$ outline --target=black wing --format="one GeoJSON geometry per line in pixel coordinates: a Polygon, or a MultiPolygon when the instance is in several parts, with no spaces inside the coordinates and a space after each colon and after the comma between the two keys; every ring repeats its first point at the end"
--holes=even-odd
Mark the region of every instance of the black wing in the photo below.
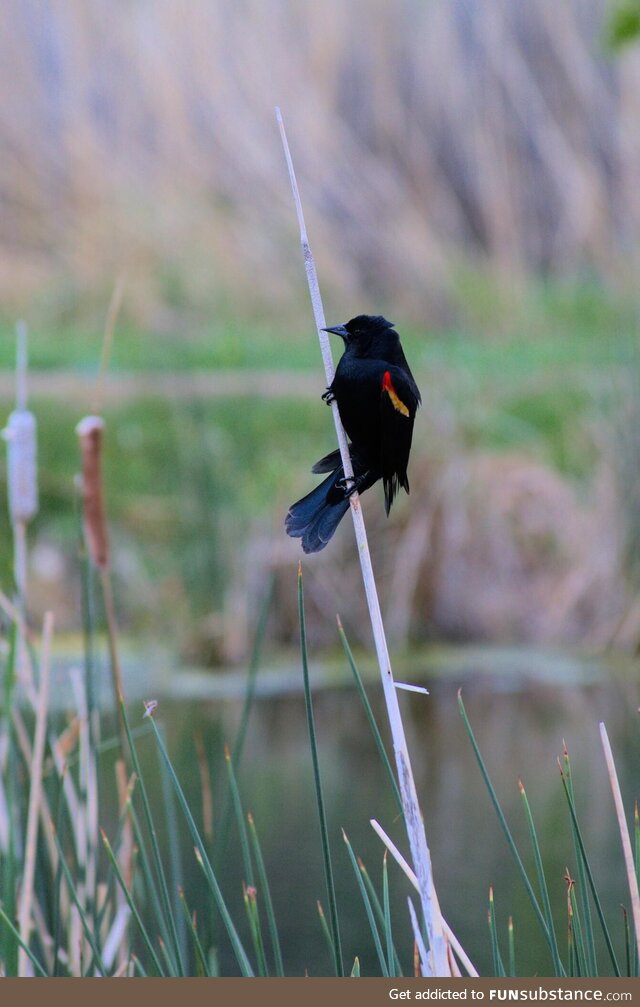
{"type": "Polygon", "coordinates": [[[385,501],[387,515],[400,486],[409,492],[409,484],[407,470],[411,446],[415,414],[421,400],[418,389],[410,374],[391,364],[385,371],[383,376],[380,401],[381,462],[385,501]]]}

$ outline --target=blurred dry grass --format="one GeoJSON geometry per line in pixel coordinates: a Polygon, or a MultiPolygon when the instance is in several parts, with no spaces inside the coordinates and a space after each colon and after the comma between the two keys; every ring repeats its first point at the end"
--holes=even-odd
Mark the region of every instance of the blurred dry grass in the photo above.
{"type": "Polygon", "coordinates": [[[532,269],[575,272],[586,266],[622,280],[633,275],[640,221],[640,133],[640,57],[630,49],[614,60],[604,47],[605,0],[516,4],[506,0],[433,0],[429,3],[327,0],[322,5],[200,0],[108,3],[103,0],[4,0],[0,38],[0,293],[6,310],[22,310],[31,297],[64,314],[97,293],[102,300],[120,268],[133,277],[127,303],[142,324],[175,325],[175,307],[209,308],[213,295],[247,308],[288,303],[300,287],[299,262],[272,108],[279,102],[287,118],[321,275],[327,291],[388,304],[423,321],[445,316],[455,301],[458,269],[467,259],[485,260],[512,279],[532,269]]]}
{"type": "MultiPolygon", "coordinates": [[[[590,374],[605,360],[604,337],[632,329],[640,217],[640,55],[631,48],[614,58],[605,48],[605,0],[513,4],[510,0],[328,1],[324,3],[137,0],[109,4],[104,0],[5,0],[0,15],[0,318],[23,313],[42,328],[48,366],[59,364],[63,337],[72,365],[92,366],[82,321],[102,318],[116,274],[126,273],[130,353],[118,347],[128,365],[153,367],[151,347],[134,334],[166,334],[168,378],[145,377],[165,400],[177,390],[173,372],[189,357],[183,336],[211,315],[219,321],[211,357],[192,357],[201,366],[307,366],[297,345],[271,345],[276,324],[304,295],[297,239],[272,106],[280,103],[286,118],[326,302],[370,304],[420,331],[420,351],[434,392],[433,355],[442,350],[461,396],[467,368],[473,402],[501,421],[519,423],[533,399],[482,405],[473,395],[474,354],[421,337],[430,324],[450,329],[461,312],[469,330],[520,336],[519,368],[539,363],[551,343],[563,349],[538,377],[544,386],[561,359],[574,378],[583,341],[599,348],[587,357],[590,374]],[[530,275],[579,278],[580,306],[561,296],[549,307],[531,297],[530,275]],[[263,339],[246,320],[260,311],[263,339]]],[[[382,531],[379,500],[367,503],[391,634],[396,643],[446,637],[594,643],[638,641],[638,519],[636,407],[625,391],[611,445],[599,444],[591,473],[580,486],[549,451],[540,459],[518,442],[476,445],[460,437],[460,419],[416,452],[412,499],[382,531]]],[[[251,606],[273,563],[285,578],[298,551],[281,533],[294,453],[262,466],[262,444],[271,434],[281,447],[285,422],[242,424],[238,405],[229,429],[241,425],[244,449],[227,518],[222,473],[231,463],[217,442],[202,459],[212,417],[187,422],[190,449],[176,455],[182,494],[168,503],[157,492],[174,418],[156,417],[163,449],[153,458],[132,449],[127,478],[129,525],[120,554],[124,581],[135,567],[135,599],[150,597],[148,607],[193,615],[189,581],[201,572],[209,615],[202,618],[202,652],[237,660],[245,644],[251,606]],[[184,579],[148,574],[132,543],[142,532],[170,525],[176,514],[184,521],[184,579]],[[258,568],[230,567],[225,521],[238,523],[238,500],[250,511],[258,492],[278,514],[266,535],[264,515],[246,531],[258,568]]],[[[346,531],[317,562],[318,577],[307,587],[311,630],[336,642],[328,612],[340,611],[355,641],[362,625],[358,583],[349,581],[351,537],[346,531]]],[[[276,637],[285,642],[298,633],[289,580],[279,597],[276,637]]],[[[527,377],[509,372],[501,346],[491,365],[507,389],[527,377]]],[[[543,414],[547,396],[562,397],[573,414],[565,375],[558,387],[537,392],[543,414]]],[[[133,442],[154,425],[148,405],[130,429],[133,442]]],[[[436,432],[449,413],[434,408],[425,427],[436,432]]],[[[256,398],[263,399],[270,387],[259,372],[256,398]]],[[[118,395],[131,387],[118,373],[118,395]]]]}
{"type": "MultiPolygon", "coordinates": [[[[633,649],[640,635],[640,614],[634,601],[635,589],[624,577],[624,544],[619,517],[622,507],[612,470],[603,458],[590,485],[580,493],[573,480],[523,455],[459,451],[428,465],[423,461],[412,478],[412,500],[399,519],[387,525],[377,501],[369,501],[368,524],[388,633],[396,647],[406,648],[423,641],[450,640],[606,648],[614,639],[617,647],[633,649]]],[[[350,561],[353,547],[349,528],[332,550],[317,557],[307,591],[310,631],[316,644],[330,646],[332,630],[325,613],[338,610],[353,640],[367,647],[369,640],[363,599],[350,561]]],[[[290,644],[295,640],[295,612],[289,600],[293,550],[286,542],[276,563],[279,574],[276,635],[290,644]]]]}

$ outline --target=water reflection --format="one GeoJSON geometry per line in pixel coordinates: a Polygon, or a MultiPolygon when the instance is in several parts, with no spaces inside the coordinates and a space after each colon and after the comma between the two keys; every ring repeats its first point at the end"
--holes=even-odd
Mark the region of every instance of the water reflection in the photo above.
{"type": "MultiPolygon", "coordinates": [[[[537,826],[563,957],[566,949],[566,868],[577,875],[566,806],[556,760],[566,739],[571,759],[579,813],[600,894],[617,947],[623,958],[621,903],[628,903],[614,813],[600,745],[598,721],[606,721],[630,818],[638,789],[637,686],[616,681],[570,688],[536,684],[505,691],[496,679],[468,675],[454,684],[436,680],[428,697],[403,693],[401,700],[441,903],[446,917],[480,970],[491,975],[492,963],[486,915],[489,884],[494,885],[498,925],[503,936],[505,958],[508,915],[514,915],[518,973],[550,975],[550,959],[489,800],[457,708],[456,689],[462,685],[467,710],[501,802],[532,878],[534,867],[517,781],[523,779],[537,826]]],[[[253,812],[263,845],[288,974],[328,975],[332,964],[318,921],[316,899],[326,902],[303,697],[290,695],[259,700],[253,709],[239,779],[245,807],[253,812]]],[[[343,827],[381,892],[382,848],[368,821],[375,816],[404,851],[407,843],[362,710],[354,692],[327,688],[316,695],[315,706],[321,762],[335,867],[344,955],[348,968],[359,954],[363,974],[380,974],[367,921],[341,835],[343,827]]],[[[241,701],[162,704],[162,714],[176,767],[192,804],[199,809],[200,791],[193,736],[200,731],[213,767],[214,814],[220,815],[226,788],[222,756],[223,741],[233,741],[239,720],[241,701]]],[[[391,869],[394,927],[405,972],[410,972],[412,943],[405,902],[411,888],[395,865],[391,869]]],[[[231,830],[223,875],[224,889],[239,918],[243,918],[241,898],[242,865],[236,832],[231,830]]],[[[186,853],[183,867],[190,900],[202,914],[207,912],[198,866],[186,853]]],[[[233,957],[221,937],[220,960],[223,972],[235,973],[233,957]]],[[[380,725],[386,722],[378,688],[368,689],[380,725]]],[[[151,739],[143,739],[139,745],[150,770],[155,766],[151,739]]],[[[192,847],[181,824],[185,852],[192,847]]],[[[600,951],[601,968],[608,970],[606,954],[600,951]]]]}

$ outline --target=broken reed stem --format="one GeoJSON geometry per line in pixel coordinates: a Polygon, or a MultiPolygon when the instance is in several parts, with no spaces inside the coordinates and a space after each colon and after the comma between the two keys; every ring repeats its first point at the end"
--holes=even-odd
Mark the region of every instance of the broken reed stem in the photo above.
{"type": "MultiPolygon", "coordinates": [[[[430,946],[432,973],[443,978],[451,975],[439,906],[433,882],[430,855],[419,805],[390,660],[360,502],[358,494],[353,492],[350,503],[362,573],[393,742],[405,820],[415,872],[418,880],[421,904],[430,946]]],[[[276,115],[287,165],[300,232],[300,238],[312,306],[328,385],[333,381],[334,370],[329,338],[323,330],[326,324],[315,266],[308,239],[296,177],[280,109],[276,108],[276,115]]],[[[331,406],[345,477],[350,478],[353,473],[345,432],[341,422],[336,401],[331,406]]]]}
{"type": "MultiPolygon", "coordinates": [[[[394,858],[414,888],[419,892],[418,881],[415,874],[398,849],[385,831],[374,818],[369,822],[389,852],[394,858]]],[[[451,929],[444,917],[441,917],[444,932],[451,947],[471,977],[479,977],[478,972],[461,945],[455,934],[451,929]]]]}
{"type": "Polygon", "coordinates": [[[638,955],[640,958],[640,896],[637,876],[622,796],[614,760],[605,725],[602,721],[599,728],[617,817],[629,889],[637,950],[638,955]]]}
{"type": "MultiPolygon", "coordinates": [[[[40,683],[32,759],[30,769],[30,787],[25,845],[24,867],[18,917],[18,924],[21,940],[28,946],[32,924],[32,914],[33,892],[37,846],[37,836],[42,786],[42,769],[45,745],[49,696],[51,645],[53,626],[53,613],[47,612],[44,619],[40,670],[40,683]]],[[[29,975],[28,966],[28,956],[22,947],[19,953],[19,963],[18,974],[22,976],[29,975]]]]}

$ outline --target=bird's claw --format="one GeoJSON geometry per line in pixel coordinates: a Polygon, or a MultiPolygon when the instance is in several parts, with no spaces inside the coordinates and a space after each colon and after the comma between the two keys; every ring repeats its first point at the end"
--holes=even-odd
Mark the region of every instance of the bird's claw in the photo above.
{"type": "Polygon", "coordinates": [[[358,480],[354,477],[345,477],[337,481],[337,487],[343,491],[346,497],[351,496],[356,490],[358,486],[358,480]]]}
{"type": "Polygon", "coordinates": [[[335,396],[333,392],[329,386],[321,397],[324,402],[328,405],[331,405],[335,400],[335,396]]]}

